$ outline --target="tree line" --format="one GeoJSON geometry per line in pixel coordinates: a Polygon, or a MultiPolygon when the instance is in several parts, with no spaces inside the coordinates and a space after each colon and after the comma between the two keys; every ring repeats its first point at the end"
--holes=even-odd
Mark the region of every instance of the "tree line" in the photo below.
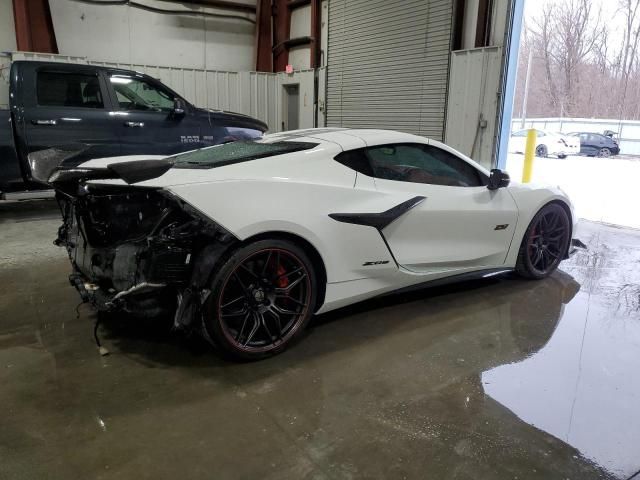
{"type": "Polygon", "coordinates": [[[600,5],[588,0],[553,0],[544,4],[534,17],[525,22],[521,43],[514,111],[515,117],[522,116],[525,81],[529,59],[531,54],[529,89],[526,111],[527,118],[540,117],[599,118],[627,120],[640,120],[640,0],[606,0],[617,3],[613,19],[610,13],[604,14],[600,5]]]}

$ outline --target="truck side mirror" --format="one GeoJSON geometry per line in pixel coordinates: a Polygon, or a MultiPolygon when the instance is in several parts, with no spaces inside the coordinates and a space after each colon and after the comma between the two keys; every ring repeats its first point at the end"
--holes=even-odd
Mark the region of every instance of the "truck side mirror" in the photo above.
{"type": "Polygon", "coordinates": [[[185,101],[179,98],[175,98],[174,100],[174,104],[172,113],[174,117],[181,117],[185,115],[186,111],[186,106],[185,101]]]}
{"type": "Polygon", "coordinates": [[[508,186],[510,182],[510,178],[507,173],[499,169],[492,169],[490,172],[489,182],[487,188],[490,190],[494,190],[508,186]]]}

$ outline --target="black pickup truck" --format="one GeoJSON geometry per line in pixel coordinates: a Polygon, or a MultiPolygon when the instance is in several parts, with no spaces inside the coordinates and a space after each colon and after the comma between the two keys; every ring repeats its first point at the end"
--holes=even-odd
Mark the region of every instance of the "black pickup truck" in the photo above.
{"type": "Polygon", "coordinates": [[[46,187],[33,179],[28,158],[29,153],[54,148],[61,148],[75,152],[64,163],[72,166],[93,158],[130,155],[168,155],[229,141],[259,137],[267,130],[267,125],[259,120],[240,114],[202,109],[192,105],[175,92],[152,77],[132,71],[90,65],[24,61],[16,61],[11,65],[9,88],[9,109],[0,109],[0,198],[27,198],[41,195],[46,187]]]}

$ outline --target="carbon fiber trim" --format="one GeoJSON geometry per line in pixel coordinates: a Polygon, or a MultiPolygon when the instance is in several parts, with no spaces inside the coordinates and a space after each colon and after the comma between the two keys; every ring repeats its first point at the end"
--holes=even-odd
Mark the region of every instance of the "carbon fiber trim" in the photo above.
{"type": "Polygon", "coordinates": [[[424,201],[427,198],[423,196],[417,196],[395,206],[388,210],[380,213],[333,213],[328,215],[333,219],[340,222],[369,226],[373,227],[380,231],[411,209],[424,201]]]}

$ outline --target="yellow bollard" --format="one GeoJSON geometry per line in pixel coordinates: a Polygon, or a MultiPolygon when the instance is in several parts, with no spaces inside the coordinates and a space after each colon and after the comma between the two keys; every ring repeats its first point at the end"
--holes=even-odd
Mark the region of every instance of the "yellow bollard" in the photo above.
{"type": "Polygon", "coordinates": [[[535,153],[537,137],[536,130],[534,129],[528,129],[525,151],[523,172],[522,179],[522,183],[528,183],[531,181],[534,158],[535,158],[535,153]]]}

